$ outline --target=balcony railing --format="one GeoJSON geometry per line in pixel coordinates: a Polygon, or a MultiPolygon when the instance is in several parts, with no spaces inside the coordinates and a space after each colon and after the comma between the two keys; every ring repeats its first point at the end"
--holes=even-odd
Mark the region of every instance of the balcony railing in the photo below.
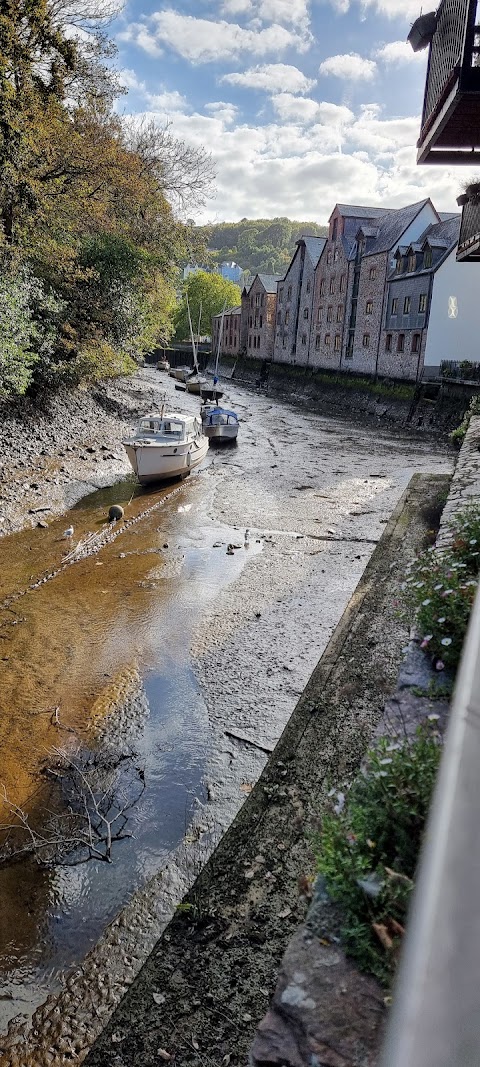
{"type": "Polygon", "coordinates": [[[465,193],[456,200],[462,207],[462,219],[456,257],[458,261],[475,261],[480,259],[480,184],[477,183],[468,187],[465,193]]]}
{"type": "Polygon", "coordinates": [[[381,1067],[478,1067],[480,1060],[480,871],[480,596],[477,592],[458,675],[437,785],[426,835],[407,933],[382,1060],[381,1067]]]}
{"type": "Polygon", "coordinates": [[[436,16],[436,27],[430,45],[420,138],[418,142],[418,162],[461,163],[472,165],[480,161],[480,80],[479,53],[480,30],[477,14],[477,0],[441,0],[436,16]]]}

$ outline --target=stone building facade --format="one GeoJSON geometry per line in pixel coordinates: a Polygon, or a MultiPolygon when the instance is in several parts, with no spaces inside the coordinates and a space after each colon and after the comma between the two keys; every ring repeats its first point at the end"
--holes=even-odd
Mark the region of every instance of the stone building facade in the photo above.
{"type": "Polygon", "coordinates": [[[336,204],[329,220],[329,234],[316,268],[308,363],[312,366],[335,370],[340,369],[346,346],[353,302],[355,298],[354,289],[354,264],[352,260],[357,233],[362,223],[372,222],[385,210],[365,207],[336,204]]]}
{"type": "MultiPolygon", "coordinates": [[[[460,216],[453,216],[426,228],[417,242],[398,246],[393,257],[394,265],[387,279],[385,301],[385,312],[379,346],[378,374],[418,381],[423,371],[432,299],[437,274],[458,243],[460,216]]],[[[480,273],[480,266],[475,266],[476,273],[480,273]]],[[[458,277],[461,286],[461,278],[463,271],[458,277]]]]}
{"type": "Polygon", "coordinates": [[[277,283],[281,280],[280,276],[261,274],[257,274],[254,279],[242,303],[242,310],[247,322],[246,329],[246,355],[252,357],[267,360],[271,360],[273,356],[275,333],[275,328],[277,297],[277,283]]]}
{"type": "Polygon", "coordinates": [[[214,316],[212,328],[212,349],[215,354],[218,351],[226,355],[239,355],[241,344],[241,306],[237,306],[226,310],[223,316],[221,315],[214,316]]]}
{"type": "Polygon", "coordinates": [[[282,362],[306,364],[308,361],[315,277],[315,270],[326,242],[325,238],[305,235],[297,243],[296,250],[283,280],[278,282],[275,338],[273,358],[275,362],[282,362]]]}

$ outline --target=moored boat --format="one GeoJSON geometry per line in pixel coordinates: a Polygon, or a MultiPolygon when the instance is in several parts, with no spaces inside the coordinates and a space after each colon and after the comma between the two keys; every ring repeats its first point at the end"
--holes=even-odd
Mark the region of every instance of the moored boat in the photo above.
{"type": "Polygon", "coordinates": [[[200,373],[196,372],[186,379],[186,389],[189,393],[200,396],[202,391],[207,385],[207,379],[199,374],[200,373]]]}
{"type": "Polygon", "coordinates": [[[190,368],[182,367],[177,367],[169,369],[169,376],[181,382],[186,382],[187,378],[192,372],[190,368]]]}
{"type": "Polygon", "coordinates": [[[234,411],[219,407],[215,402],[204,404],[201,410],[202,424],[204,433],[210,441],[219,441],[224,442],[236,440],[239,428],[239,420],[237,415],[234,411]]]}
{"type": "Polygon", "coordinates": [[[145,415],[134,433],[122,442],[124,446],[131,465],[140,483],[147,484],[185,476],[202,462],[208,450],[209,441],[203,430],[200,418],[175,412],[167,412],[163,410],[145,415]]]}
{"type": "Polygon", "coordinates": [[[170,370],[170,363],[165,357],[158,360],[156,366],[158,370],[163,371],[169,372],[170,370]]]}

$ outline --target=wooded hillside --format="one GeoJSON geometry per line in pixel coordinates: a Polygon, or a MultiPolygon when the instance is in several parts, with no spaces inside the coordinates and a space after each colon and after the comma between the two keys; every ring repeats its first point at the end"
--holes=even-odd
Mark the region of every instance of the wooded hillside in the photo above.
{"type": "Polygon", "coordinates": [[[237,223],[222,223],[199,228],[198,233],[208,244],[208,266],[213,266],[223,261],[235,261],[245,270],[249,270],[253,276],[255,273],[284,274],[295,248],[295,242],[304,234],[326,236],[329,227],[312,222],[291,221],[283,216],[273,219],[243,219],[237,223]]]}

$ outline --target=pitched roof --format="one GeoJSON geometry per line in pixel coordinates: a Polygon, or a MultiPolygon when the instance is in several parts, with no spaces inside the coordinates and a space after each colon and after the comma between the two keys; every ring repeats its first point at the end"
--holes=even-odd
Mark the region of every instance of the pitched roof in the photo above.
{"type": "Polygon", "coordinates": [[[354,205],[336,204],[335,207],[343,217],[366,218],[373,219],[381,216],[394,209],[386,209],[383,207],[374,207],[354,205]]]}
{"type": "MultiPolygon", "coordinates": [[[[283,275],[274,275],[262,274],[260,273],[255,276],[258,277],[266,292],[271,293],[275,293],[277,290],[277,282],[283,279],[283,275]]],[[[255,278],[252,283],[253,286],[255,278]]]]}
{"type": "Polygon", "coordinates": [[[324,248],[327,241],[326,237],[313,236],[309,235],[302,235],[301,240],[303,240],[310,258],[315,269],[317,265],[324,248]]]}
{"type": "Polygon", "coordinates": [[[424,232],[419,240],[422,244],[428,239],[428,243],[433,247],[441,244],[446,247],[455,245],[458,240],[460,230],[461,214],[452,215],[436,224],[429,226],[424,232]]]}
{"type": "Polygon", "coordinates": [[[431,202],[428,197],[421,201],[402,208],[391,210],[390,208],[378,221],[378,237],[371,247],[366,251],[365,255],[368,256],[387,251],[395,246],[404,232],[425,205],[431,202]]]}

